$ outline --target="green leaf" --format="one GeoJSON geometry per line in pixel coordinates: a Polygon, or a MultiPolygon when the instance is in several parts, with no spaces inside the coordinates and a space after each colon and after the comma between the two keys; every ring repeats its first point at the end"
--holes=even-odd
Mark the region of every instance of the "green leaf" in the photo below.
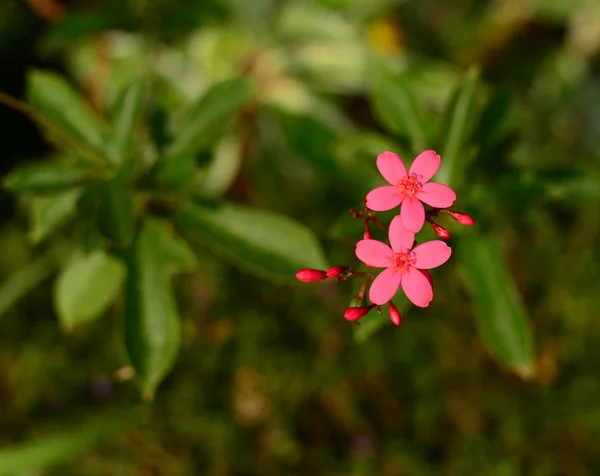
{"type": "Polygon", "coordinates": [[[252,97],[254,89],[254,81],[248,77],[238,77],[214,85],[192,108],[181,123],[180,127],[172,143],[168,148],[166,154],[169,157],[195,153],[198,149],[208,146],[213,141],[215,137],[252,97]]]}
{"type": "Polygon", "coordinates": [[[583,204],[600,201],[600,174],[591,168],[565,167],[559,167],[551,169],[538,171],[527,171],[521,174],[508,174],[498,177],[494,177],[494,183],[487,188],[493,193],[492,197],[504,206],[513,206],[515,212],[525,212],[522,203],[546,202],[559,203],[572,207],[579,207],[583,204]]]}
{"type": "MultiPolygon", "coordinates": [[[[299,114],[276,110],[271,111],[265,110],[269,118],[273,118],[277,127],[281,127],[291,151],[295,154],[308,160],[316,167],[326,174],[333,175],[337,175],[339,171],[330,150],[338,136],[335,130],[326,124],[317,117],[307,114],[299,114]]],[[[265,127],[273,127],[270,123],[265,127]]]]}
{"type": "Polygon", "coordinates": [[[73,165],[47,164],[37,164],[22,168],[10,174],[4,181],[4,186],[14,191],[31,192],[47,192],[63,190],[69,188],[94,181],[100,179],[88,167],[73,165]]]}
{"type": "Polygon", "coordinates": [[[114,115],[113,131],[108,143],[108,157],[114,165],[119,166],[123,164],[132,154],[132,137],[135,127],[140,116],[143,94],[143,84],[141,80],[137,80],[127,87],[118,101],[114,115]]]}
{"type": "Polygon", "coordinates": [[[597,170],[592,169],[565,167],[561,167],[551,170],[542,171],[535,175],[535,179],[541,183],[541,187],[544,191],[546,196],[553,200],[564,202],[574,206],[596,201],[600,200],[600,175],[597,170]]]}
{"type": "Polygon", "coordinates": [[[78,325],[90,322],[101,316],[118,295],[126,271],[124,265],[117,259],[100,250],[96,250],[89,255],[77,254],[62,271],[55,282],[54,297],[56,307],[61,324],[65,329],[70,330],[78,325]]]}
{"type": "Polygon", "coordinates": [[[134,209],[133,198],[130,191],[126,189],[125,183],[120,179],[116,179],[102,184],[99,190],[101,201],[98,220],[98,225],[101,232],[108,238],[122,244],[129,244],[133,239],[135,224],[134,209]]]}
{"type": "Polygon", "coordinates": [[[145,398],[152,398],[156,388],[173,366],[179,350],[180,342],[180,324],[176,304],[170,284],[170,277],[173,273],[193,270],[197,265],[197,260],[188,244],[168,231],[162,223],[153,219],[149,219],[144,222],[132,248],[129,260],[129,273],[127,283],[125,317],[125,338],[127,350],[143,389],[145,398]]]}
{"type": "Polygon", "coordinates": [[[345,176],[352,189],[359,195],[366,194],[371,190],[384,184],[384,180],[376,168],[376,156],[386,150],[393,151],[402,157],[406,157],[399,145],[395,142],[373,133],[356,133],[338,139],[332,149],[332,154],[338,167],[338,175],[345,176]]]}
{"type": "Polygon", "coordinates": [[[286,151],[279,154],[286,156],[291,153],[306,159],[326,177],[342,185],[356,195],[365,194],[370,190],[382,184],[382,179],[375,166],[376,155],[388,147],[392,150],[400,152],[393,141],[386,140],[376,134],[355,132],[341,137],[337,132],[322,121],[320,117],[275,110],[264,110],[265,115],[269,121],[264,126],[273,129],[280,127],[287,144],[286,151]]]}
{"type": "Polygon", "coordinates": [[[511,105],[511,98],[510,93],[506,90],[500,89],[494,93],[485,106],[482,111],[481,116],[477,123],[474,134],[474,139],[477,145],[486,152],[503,138],[507,131],[508,127],[508,121],[511,105]]]}
{"type": "Polygon", "coordinates": [[[201,196],[212,198],[220,196],[226,192],[236,178],[242,164],[242,145],[238,137],[234,134],[228,134],[221,139],[214,152],[213,158],[207,171],[200,185],[198,191],[201,196]]]}
{"type": "Polygon", "coordinates": [[[27,93],[28,101],[32,107],[96,150],[102,150],[103,140],[107,127],[103,120],[94,112],[82,96],[61,76],[51,72],[37,70],[30,73],[28,79],[28,88],[27,93]]]}
{"type": "Polygon", "coordinates": [[[271,211],[225,203],[217,207],[209,207],[198,204],[187,203],[177,214],[177,221],[184,235],[200,246],[206,246],[230,260],[237,265],[259,276],[275,281],[284,281],[293,282],[297,271],[302,268],[326,269],[327,265],[322,249],[312,232],[303,225],[287,217],[271,211]]]}
{"type": "Polygon", "coordinates": [[[413,153],[417,153],[425,149],[429,143],[423,116],[414,95],[403,76],[389,71],[383,66],[376,70],[374,79],[369,92],[370,100],[374,113],[383,126],[393,133],[409,139],[413,153]]]}
{"type": "Polygon", "coordinates": [[[176,190],[185,187],[194,177],[196,170],[194,156],[187,154],[183,154],[178,156],[166,157],[156,163],[151,172],[152,181],[158,188],[170,190],[176,190]]]}
{"type": "Polygon", "coordinates": [[[77,207],[76,208],[77,201],[81,195],[82,191],[78,189],[71,189],[55,195],[39,197],[35,197],[31,206],[30,223],[30,237],[34,243],[39,243],[56,231],[76,215],[77,207]]]}
{"type": "Polygon", "coordinates": [[[120,433],[132,421],[129,416],[121,414],[117,416],[103,417],[100,421],[84,422],[75,429],[0,449],[0,476],[12,476],[26,474],[36,471],[40,471],[70,461],[79,454],[120,433]]]}
{"type": "Polygon", "coordinates": [[[464,236],[461,245],[461,275],[472,300],[481,337],[495,358],[505,365],[524,377],[532,374],[534,361],[534,347],[532,331],[526,311],[502,255],[502,251],[497,240],[490,236],[478,235],[464,236]]]}
{"type": "Polygon", "coordinates": [[[45,253],[31,262],[0,284],[0,317],[6,313],[11,307],[35,288],[54,272],[61,261],[65,251],[64,246],[59,244],[51,248],[45,253]]]}
{"type": "Polygon", "coordinates": [[[97,9],[86,11],[81,11],[73,10],[59,23],[53,26],[49,35],[43,43],[44,49],[50,53],[55,53],[56,50],[70,46],[88,36],[100,31],[116,29],[120,27],[116,18],[107,11],[100,10],[101,6],[97,9]]]}
{"type": "Polygon", "coordinates": [[[457,87],[445,112],[441,130],[441,153],[442,161],[440,170],[436,175],[436,181],[455,187],[459,185],[467,170],[469,159],[472,155],[466,149],[471,134],[474,128],[477,115],[477,94],[479,87],[479,71],[473,67],[468,73],[464,81],[457,87]]]}

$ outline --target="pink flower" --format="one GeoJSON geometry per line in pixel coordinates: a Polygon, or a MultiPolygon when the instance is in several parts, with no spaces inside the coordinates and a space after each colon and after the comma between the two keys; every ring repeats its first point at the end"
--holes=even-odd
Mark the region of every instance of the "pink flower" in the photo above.
{"type": "Polygon", "coordinates": [[[389,227],[389,238],[391,247],[377,240],[360,240],[356,246],[356,256],[368,266],[372,267],[387,268],[374,279],[369,292],[370,301],[378,305],[382,305],[391,300],[400,285],[410,301],[418,307],[427,307],[434,296],[431,283],[427,276],[419,270],[426,270],[440,266],[448,260],[451,254],[451,249],[445,242],[438,240],[426,242],[412,249],[415,234],[405,229],[400,216],[395,216],[389,227]]]}
{"type": "Polygon", "coordinates": [[[388,151],[384,152],[377,157],[377,166],[381,174],[391,185],[379,187],[371,191],[366,197],[367,201],[366,206],[373,211],[386,211],[402,204],[400,215],[405,228],[414,233],[419,232],[423,226],[425,218],[424,203],[436,208],[446,208],[452,205],[456,198],[455,192],[447,186],[439,183],[429,181],[437,172],[440,166],[440,157],[434,150],[427,150],[418,155],[414,160],[408,173],[402,160],[395,154],[388,151]]]}

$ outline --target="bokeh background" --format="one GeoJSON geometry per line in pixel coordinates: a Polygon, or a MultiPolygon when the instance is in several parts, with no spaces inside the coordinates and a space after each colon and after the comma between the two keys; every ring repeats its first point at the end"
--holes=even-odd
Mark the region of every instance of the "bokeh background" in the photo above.
{"type": "MultiPolygon", "coordinates": [[[[436,148],[451,164],[442,177],[458,190],[457,208],[476,217],[476,229],[464,229],[450,220],[439,220],[452,233],[453,259],[434,273],[435,299],[427,310],[404,306],[400,328],[374,313],[357,325],[342,319],[353,295],[351,283],[314,283],[282,282],[191,240],[199,265],[173,280],[182,325],[180,354],[150,403],[142,398],[123,341],[123,307],[121,295],[96,320],[65,333],[55,310],[55,276],[81,245],[81,215],[41,240],[32,240],[31,194],[3,189],[0,196],[0,474],[53,475],[408,475],[600,475],[600,239],[600,3],[596,0],[44,0],[1,0],[0,5],[0,91],[25,100],[32,70],[51,70],[64,76],[101,116],[107,118],[123,86],[135,78],[153,76],[153,92],[141,115],[145,135],[160,143],[166,122],[196,102],[212,85],[243,74],[255,78],[254,98],[224,130],[225,139],[203,145],[193,159],[200,173],[192,194],[278,212],[306,225],[322,243],[329,264],[357,265],[352,246],[361,236],[361,222],[353,222],[347,208],[361,208],[365,192],[382,182],[374,168],[375,155],[389,147],[409,161],[423,148],[436,148]]],[[[56,155],[57,147],[27,115],[0,104],[0,172],[3,176],[56,155]]]]}

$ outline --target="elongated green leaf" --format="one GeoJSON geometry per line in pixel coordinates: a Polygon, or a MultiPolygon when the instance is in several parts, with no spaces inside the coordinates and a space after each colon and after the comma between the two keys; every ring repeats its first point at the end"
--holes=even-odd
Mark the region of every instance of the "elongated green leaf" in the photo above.
{"type": "Polygon", "coordinates": [[[94,181],[99,179],[89,168],[83,166],[52,164],[38,164],[22,168],[10,174],[4,181],[4,186],[12,190],[18,191],[41,192],[57,191],[94,181]]]}
{"type": "Polygon", "coordinates": [[[76,213],[76,205],[77,201],[81,195],[82,191],[78,189],[71,189],[55,195],[39,197],[35,197],[31,207],[30,221],[31,225],[30,237],[34,243],[38,243],[45,239],[74,217],[76,213]]]}
{"type": "Polygon", "coordinates": [[[522,376],[529,376],[533,370],[534,351],[533,337],[526,310],[523,305],[502,256],[502,251],[496,240],[490,236],[472,235],[463,238],[461,245],[461,274],[473,303],[479,330],[483,340],[496,359],[522,376]]]}
{"type": "Polygon", "coordinates": [[[126,187],[122,180],[118,179],[104,183],[99,189],[101,200],[98,225],[101,232],[108,238],[122,244],[127,244],[132,241],[135,227],[133,198],[130,191],[126,189],[126,187]]]}
{"type": "Polygon", "coordinates": [[[44,50],[53,53],[57,50],[69,46],[85,37],[100,31],[105,30],[118,29],[120,25],[117,16],[109,13],[107,8],[100,5],[97,9],[89,10],[69,11],[69,14],[59,23],[54,25],[48,36],[43,42],[44,50]]]}
{"type": "Polygon", "coordinates": [[[170,285],[170,277],[172,273],[192,270],[198,265],[194,254],[186,243],[168,231],[162,223],[156,220],[148,219],[143,224],[133,246],[129,261],[129,273],[127,282],[125,320],[125,338],[127,350],[140,382],[146,398],[152,398],[156,388],[173,366],[179,350],[180,342],[180,326],[176,303],[170,285]]]}
{"type": "Polygon", "coordinates": [[[27,97],[32,107],[54,122],[61,126],[72,134],[97,150],[102,150],[103,140],[107,127],[100,117],[94,112],[82,96],[61,76],[47,71],[34,71],[29,74],[27,97]]]}
{"type": "Polygon", "coordinates": [[[474,133],[474,139],[478,146],[485,151],[499,142],[505,134],[508,128],[508,120],[511,104],[511,98],[510,93],[506,90],[500,89],[494,93],[485,106],[482,111],[481,116],[477,123],[474,133]]]}
{"type": "Polygon", "coordinates": [[[108,157],[114,165],[119,166],[125,162],[128,157],[132,154],[133,148],[132,134],[140,115],[143,95],[143,84],[141,80],[137,80],[127,87],[124,91],[122,96],[119,100],[114,115],[113,130],[108,143],[108,157]]]}
{"type": "Polygon", "coordinates": [[[55,304],[61,324],[66,329],[71,329],[75,326],[89,322],[101,316],[116,297],[119,291],[125,275],[125,268],[122,262],[100,250],[97,250],[88,255],[79,254],[63,269],[55,283],[54,296],[55,304]]]}
{"type": "Polygon", "coordinates": [[[294,281],[296,272],[302,268],[310,268],[325,269],[327,265],[320,245],[310,230],[294,220],[274,212],[227,203],[213,208],[197,204],[187,203],[177,215],[177,221],[184,235],[200,246],[206,246],[243,268],[255,274],[274,281],[294,281]]]}
{"type": "Polygon", "coordinates": [[[126,415],[110,416],[98,421],[82,423],[78,428],[61,433],[43,437],[35,440],[10,447],[0,449],[0,476],[11,476],[29,474],[34,471],[40,471],[62,463],[67,462],[79,454],[109,438],[115,436],[131,423],[131,419],[126,415]]]}
{"type": "Polygon", "coordinates": [[[339,170],[330,151],[331,148],[338,136],[335,130],[316,117],[306,114],[295,114],[282,111],[273,111],[275,121],[277,126],[281,127],[291,150],[296,155],[306,159],[323,172],[327,174],[338,174],[339,170]]]}
{"type": "Polygon", "coordinates": [[[477,106],[476,101],[479,84],[479,70],[471,69],[462,83],[457,88],[446,110],[442,124],[441,137],[441,148],[442,164],[440,170],[436,176],[436,180],[454,187],[459,185],[468,167],[468,155],[466,150],[467,142],[474,128],[477,114],[477,106]]]}
{"type": "Polygon", "coordinates": [[[0,284],[0,317],[15,304],[24,297],[54,272],[58,266],[65,252],[64,245],[58,244],[51,248],[44,254],[40,256],[31,262],[0,284]]]}
{"type": "Polygon", "coordinates": [[[238,137],[234,134],[228,134],[221,139],[214,152],[213,158],[209,168],[199,187],[199,194],[205,197],[217,197],[222,195],[230,186],[235,179],[240,169],[242,162],[242,145],[238,137]]]}
{"type": "Polygon", "coordinates": [[[166,154],[168,156],[177,156],[185,154],[193,154],[200,148],[209,145],[226,124],[252,97],[254,86],[252,79],[248,77],[238,77],[215,85],[202,97],[185,118],[172,143],[168,148],[166,154]]]}
{"type": "Polygon", "coordinates": [[[377,69],[369,93],[370,99],[375,115],[388,130],[403,137],[408,137],[414,154],[427,148],[428,139],[423,117],[416,100],[403,76],[387,71],[384,67],[377,69]]]}
{"type": "Polygon", "coordinates": [[[356,133],[338,139],[334,145],[332,152],[338,167],[338,174],[346,176],[354,191],[358,194],[365,194],[374,188],[381,186],[383,182],[380,174],[375,167],[377,155],[386,150],[394,151],[402,157],[406,157],[399,145],[393,141],[372,133],[356,133]]]}
{"type": "Polygon", "coordinates": [[[372,134],[353,133],[340,137],[334,129],[322,121],[320,117],[275,110],[263,109],[261,118],[264,122],[264,127],[277,132],[281,129],[281,134],[273,135],[271,140],[281,148],[280,156],[286,157],[291,154],[304,158],[326,177],[333,180],[338,184],[342,184],[355,195],[365,194],[371,189],[381,185],[381,175],[376,171],[375,162],[376,155],[385,149],[399,151],[394,145],[393,141],[378,140],[379,136],[372,134]]]}
{"type": "MultiPolygon", "coordinates": [[[[568,203],[575,206],[588,202],[596,201],[600,199],[600,175],[597,170],[580,168],[566,167],[562,167],[552,170],[543,171],[533,176],[533,182],[537,182],[542,190],[545,196],[551,199],[568,203]]],[[[519,183],[519,179],[514,180],[519,183]]]]}

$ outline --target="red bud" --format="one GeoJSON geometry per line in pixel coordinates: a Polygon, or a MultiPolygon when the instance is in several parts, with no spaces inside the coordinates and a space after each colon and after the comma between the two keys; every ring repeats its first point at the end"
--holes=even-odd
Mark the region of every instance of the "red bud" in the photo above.
{"type": "Polygon", "coordinates": [[[397,326],[399,326],[401,322],[401,316],[398,310],[394,304],[390,300],[388,303],[388,310],[391,321],[397,326]]]}
{"type": "Polygon", "coordinates": [[[437,236],[445,240],[451,239],[450,238],[450,234],[448,230],[437,224],[433,222],[430,222],[437,236]]]}
{"type": "Polygon", "coordinates": [[[373,306],[361,306],[359,307],[351,307],[346,309],[344,313],[344,318],[349,321],[354,321],[359,319],[365,316],[370,310],[373,306]]]}
{"type": "Polygon", "coordinates": [[[327,278],[327,274],[325,271],[313,269],[302,269],[296,273],[296,278],[303,282],[311,282],[325,279],[327,278]]]}
{"type": "Polygon", "coordinates": [[[475,221],[471,216],[464,213],[453,211],[448,210],[447,213],[457,222],[465,226],[471,226],[475,224],[475,221]]]}
{"type": "Polygon", "coordinates": [[[433,289],[433,281],[431,276],[428,270],[420,269],[418,270],[426,277],[430,284],[433,289]]]}
{"type": "Polygon", "coordinates": [[[326,273],[327,277],[333,279],[339,277],[342,273],[346,271],[347,268],[343,266],[336,266],[329,268],[326,273]]]}

